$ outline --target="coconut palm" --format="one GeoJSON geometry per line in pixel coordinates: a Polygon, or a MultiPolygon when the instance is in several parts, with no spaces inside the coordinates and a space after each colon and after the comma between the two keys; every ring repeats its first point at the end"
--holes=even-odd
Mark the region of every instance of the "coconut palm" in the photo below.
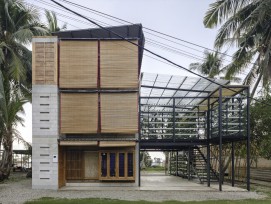
{"type": "Polygon", "coordinates": [[[24,142],[23,138],[20,135],[16,128],[18,124],[23,124],[24,119],[17,114],[23,113],[23,105],[28,101],[21,92],[20,87],[15,83],[9,81],[9,79],[4,77],[0,71],[0,110],[1,114],[0,121],[0,131],[2,138],[2,144],[4,149],[1,160],[0,165],[0,180],[2,180],[9,177],[10,172],[12,164],[12,152],[13,150],[12,145],[14,140],[16,139],[24,142]]]}
{"type": "Polygon", "coordinates": [[[56,12],[45,10],[45,14],[47,22],[47,27],[50,33],[55,32],[61,31],[62,30],[66,30],[67,27],[67,23],[63,24],[61,28],[60,26],[59,28],[58,23],[57,17],[55,13],[56,12]]]}
{"type": "Polygon", "coordinates": [[[209,77],[209,78],[213,78],[216,76],[218,76],[222,68],[222,62],[223,60],[218,53],[218,52],[213,53],[206,50],[204,52],[204,58],[202,63],[191,63],[189,66],[190,70],[197,70],[199,73],[209,77]]]}
{"type": "MultiPolygon", "coordinates": [[[[221,78],[223,79],[226,78],[222,76],[220,77],[218,76],[221,75],[225,75],[223,74],[224,70],[223,67],[224,55],[219,53],[220,52],[210,52],[207,50],[205,50],[204,53],[203,61],[202,63],[196,62],[198,63],[191,63],[189,66],[190,70],[195,70],[199,73],[210,78],[221,78]]],[[[231,77],[231,81],[232,80],[236,82],[240,82],[241,80],[240,78],[236,77],[231,77]]]]}
{"type": "Polygon", "coordinates": [[[31,41],[33,36],[38,35],[44,35],[48,33],[45,27],[39,23],[39,15],[37,10],[32,7],[26,6],[23,1],[19,0],[0,0],[0,35],[1,53],[0,55],[2,59],[1,68],[2,72],[9,73],[9,78],[13,79],[17,82],[23,83],[28,82],[31,84],[31,51],[27,49],[26,45],[28,45],[31,41]]]}
{"type": "Polygon", "coordinates": [[[271,48],[271,0],[220,0],[211,4],[204,18],[204,25],[209,28],[213,28],[221,25],[215,41],[215,46],[218,50],[228,45],[233,45],[237,47],[237,49],[233,56],[232,64],[231,63],[225,67],[226,73],[226,77],[230,78],[248,69],[248,73],[244,80],[244,84],[251,84],[255,83],[251,95],[252,97],[261,81],[264,89],[269,90],[271,71],[271,60],[270,56],[271,48]]]}
{"type": "Polygon", "coordinates": [[[1,76],[0,105],[0,133],[1,137],[0,140],[4,148],[2,159],[0,165],[0,170],[7,178],[9,175],[12,159],[12,143],[15,137],[22,139],[19,135],[15,128],[17,123],[23,122],[18,113],[23,111],[23,105],[26,101],[27,96],[29,100],[31,83],[31,51],[27,49],[26,45],[30,43],[34,35],[44,35],[48,33],[45,27],[39,23],[39,18],[38,11],[31,7],[26,6],[22,0],[0,0],[0,72],[1,76]]]}

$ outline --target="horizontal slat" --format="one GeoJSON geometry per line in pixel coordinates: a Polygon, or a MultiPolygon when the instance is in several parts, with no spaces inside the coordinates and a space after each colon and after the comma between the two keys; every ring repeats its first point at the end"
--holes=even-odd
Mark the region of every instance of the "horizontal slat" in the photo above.
{"type": "MultiPolygon", "coordinates": [[[[100,41],[100,52],[101,84],[101,88],[138,88],[138,48],[128,42],[124,41],[100,41]]],[[[137,40],[132,42],[137,43],[137,40]]]]}
{"type": "Polygon", "coordinates": [[[138,133],[138,93],[102,93],[101,96],[101,133],[138,133]]]}
{"type": "Polygon", "coordinates": [[[79,93],[75,94],[61,93],[61,133],[96,133],[98,125],[98,94],[85,94],[79,93]]]}
{"type": "Polygon", "coordinates": [[[98,66],[98,45],[97,41],[60,41],[60,75],[59,84],[60,88],[97,88],[98,66]]]}

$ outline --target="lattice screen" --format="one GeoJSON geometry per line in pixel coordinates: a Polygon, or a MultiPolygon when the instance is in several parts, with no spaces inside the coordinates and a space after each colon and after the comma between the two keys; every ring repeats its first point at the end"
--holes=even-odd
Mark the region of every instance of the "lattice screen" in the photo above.
{"type": "Polygon", "coordinates": [[[57,83],[57,43],[51,42],[33,42],[32,46],[33,55],[32,64],[33,70],[32,83],[36,85],[56,85],[57,83]]]}

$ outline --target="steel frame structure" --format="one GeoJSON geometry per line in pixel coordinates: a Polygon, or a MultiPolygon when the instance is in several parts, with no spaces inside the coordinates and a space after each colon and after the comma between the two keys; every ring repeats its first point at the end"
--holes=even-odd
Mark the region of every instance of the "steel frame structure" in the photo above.
{"type": "MultiPolygon", "coordinates": [[[[163,82],[164,86],[157,85],[158,75],[151,80],[144,80],[144,74],[141,83],[141,94],[139,98],[139,130],[139,142],[140,150],[178,151],[187,150],[203,147],[207,149],[207,185],[210,186],[211,155],[210,148],[211,145],[218,145],[219,149],[219,190],[222,191],[223,176],[222,173],[222,145],[226,143],[231,143],[232,171],[232,186],[234,186],[234,143],[240,141],[246,141],[247,157],[247,164],[249,164],[250,158],[250,141],[249,100],[249,86],[229,86],[227,81],[223,81],[222,86],[215,86],[211,83],[205,83],[205,86],[199,84],[203,79],[193,80],[196,82],[189,88],[183,88],[183,85],[188,78],[184,76],[183,80],[179,80],[179,85],[174,87],[169,86],[173,76],[168,77],[169,81],[163,82]],[[164,94],[167,93],[171,92],[171,96],[164,94]]],[[[250,191],[250,165],[247,165],[247,190],[250,191]]]]}

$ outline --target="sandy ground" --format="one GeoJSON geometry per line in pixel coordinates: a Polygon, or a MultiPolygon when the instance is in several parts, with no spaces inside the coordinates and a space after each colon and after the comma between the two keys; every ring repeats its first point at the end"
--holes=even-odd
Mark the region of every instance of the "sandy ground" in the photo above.
{"type": "Polygon", "coordinates": [[[13,203],[23,203],[26,201],[36,199],[43,197],[71,198],[107,198],[111,199],[132,200],[160,201],[168,200],[189,201],[195,200],[199,201],[204,200],[215,200],[224,199],[231,200],[254,199],[261,199],[265,198],[265,195],[254,192],[248,192],[240,191],[236,192],[202,191],[184,191],[186,190],[178,191],[164,191],[142,190],[144,191],[136,190],[111,190],[82,190],[78,191],[74,190],[64,190],[57,191],[51,190],[33,190],[31,187],[31,179],[24,178],[24,174],[16,173],[17,177],[13,175],[9,181],[4,183],[0,183],[0,204],[13,203]]]}

